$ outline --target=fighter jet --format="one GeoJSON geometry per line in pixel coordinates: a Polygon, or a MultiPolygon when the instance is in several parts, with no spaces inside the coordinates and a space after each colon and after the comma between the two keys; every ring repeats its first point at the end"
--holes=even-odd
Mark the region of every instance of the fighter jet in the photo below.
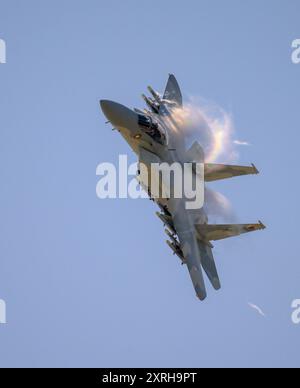
{"type": "MultiPolygon", "coordinates": [[[[142,96],[147,106],[146,109],[136,109],[132,110],[116,102],[105,100],[100,101],[101,108],[108,121],[121,134],[138,157],[139,164],[146,166],[151,171],[150,166],[155,163],[181,163],[204,163],[204,182],[210,182],[245,175],[255,174],[259,173],[255,166],[232,166],[219,164],[205,163],[205,156],[202,146],[197,142],[187,149],[185,137],[181,132],[180,126],[176,121],[176,116],[174,112],[183,107],[183,101],[182,94],[175,76],[170,74],[163,96],[148,86],[151,97],[142,96]]],[[[261,222],[250,224],[235,224],[221,225],[209,224],[208,217],[203,208],[197,209],[186,209],[186,198],[165,197],[152,195],[151,179],[145,183],[141,178],[137,177],[143,187],[157,204],[160,210],[157,214],[166,228],[168,239],[167,243],[173,252],[188,269],[197,296],[202,302],[207,296],[206,288],[204,280],[203,269],[214,289],[219,291],[221,284],[212,252],[213,246],[211,242],[266,228],[261,222]]],[[[197,174],[197,171],[193,170],[193,174],[197,174]]]]}

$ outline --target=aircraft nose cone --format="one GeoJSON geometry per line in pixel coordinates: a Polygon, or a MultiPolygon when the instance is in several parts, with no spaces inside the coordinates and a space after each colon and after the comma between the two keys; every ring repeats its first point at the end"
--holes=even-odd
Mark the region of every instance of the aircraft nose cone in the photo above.
{"type": "Polygon", "coordinates": [[[106,100],[101,100],[100,103],[101,108],[106,117],[109,118],[110,115],[110,117],[115,114],[114,109],[114,108],[116,104],[112,101],[106,100]]]}
{"type": "Polygon", "coordinates": [[[135,112],[128,108],[118,103],[112,101],[106,100],[101,100],[100,105],[103,112],[106,117],[114,126],[134,130],[138,127],[138,116],[135,112]]]}

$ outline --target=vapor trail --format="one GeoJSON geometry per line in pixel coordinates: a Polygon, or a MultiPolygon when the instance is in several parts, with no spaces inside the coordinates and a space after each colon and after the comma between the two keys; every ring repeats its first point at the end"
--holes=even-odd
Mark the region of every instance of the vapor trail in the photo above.
{"type": "Polygon", "coordinates": [[[258,312],[261,316],[266,317],[265,313],[263,312],[261,308],[256,305],[252,303],[248,303],[249,307],[250,307],[258,312]]]}

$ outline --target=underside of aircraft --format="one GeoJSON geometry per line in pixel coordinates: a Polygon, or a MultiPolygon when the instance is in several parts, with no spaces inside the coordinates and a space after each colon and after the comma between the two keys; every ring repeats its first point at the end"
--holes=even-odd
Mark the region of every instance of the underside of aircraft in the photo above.
{"type": "MultiPolygon", "coordinates": [[[[204,300],[207,295],[202,271],[203,269],[215,290],[222,288],[212,251],[213,247],[213,242],[266,228],[261,222],[250,224],[229,224],[219,225],[209,224],[208,218],[203,209],[186,210],[184,198],[154,196],[151,178],[151,165],[164,163],[171,164],[175,162],[192,164],[203,163],[204,167],[204,182],[207,183],[245,175],[255,175],[259,173],[255,166],[240,166],[206,163],[204,153],[200,144],[196,142],[187,150],[183,134],[175,118],[174,111],[182,108],[183,104],[182,94],[176,79],[171,73],[168,80],[165,91],[162,96],[150,87],[147,88],[153,97],[142,96],[148,108],[131,110],[115,102],[104,100],[100,102],[102,110],[107,118],[126,140],[138,157],[139,163],[147,168],[147,176],[151,180],[144,181],[142,176],[137,177],[141,185],[158,205],[161,211],[156,214],[166,227],[167,243],[173,253],[178,256],[182,264],[187,266],[192,281],[197,295],[200,300],[204,300]]],[[[197,171],[193,169],[193,174],[197,177],[197,171]]]]}

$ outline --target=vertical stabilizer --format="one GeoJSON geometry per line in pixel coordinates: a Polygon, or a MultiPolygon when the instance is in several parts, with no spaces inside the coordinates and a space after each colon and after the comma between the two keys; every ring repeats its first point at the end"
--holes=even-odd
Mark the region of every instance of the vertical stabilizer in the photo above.
{"type": "Polygon", "coordinates": [[[177,105],[182,106],[183,103],[181,91],[178,83],[174,75],[170,74],[169,77],[166,88],[165,90],[163,99],[171,101],[176,102],[177,105]]]}

